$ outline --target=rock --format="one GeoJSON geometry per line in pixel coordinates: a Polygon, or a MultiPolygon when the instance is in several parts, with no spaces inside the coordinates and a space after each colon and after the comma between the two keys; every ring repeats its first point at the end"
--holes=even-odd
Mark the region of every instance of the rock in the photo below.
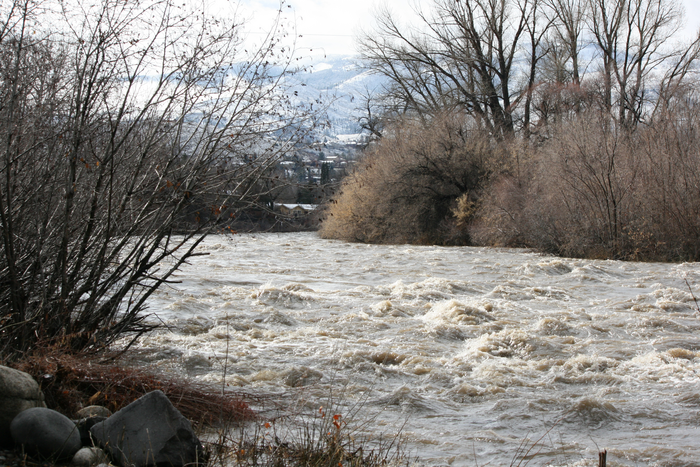
{"type": "Polygon", "coordinates": [[[0,446],[12,447],[12,440],[10,430],[10,425],[13,419],[21,412],[27,409],[38,407],[45,407],[44,397],[37,382],[28,374],[5,366],[4,366],[0,366],[0,446]]]}
{"type": "Polygon", "coordinates": [[[284,384],[291,387],[302,387],[317,383],[323,378],[323,374],[320,372],[307,367],[303,367],[299,368],[293,368],[287,371],[284,378],[284,384]]]}
{"type": "Polygon", "coordinates": [[[91,467],[100,464],[108,463],[108,458],[106,453],[102,449],[94,447],[82,447],[73,457],[71,463],[78,467],[91,467]]]}
{"type": "Polygon", "coordinates": [[[85,407],[79,410],[76,414],[79,418],[75,422],[79,430],[82,445],[86,447],[92,447],[93,445],[92,439],[89,431],[92,426],[99,422],[103,421],[113,414],[108,408],[101,406],[93,405],[91,406],[85,407]]]}
{"type": "Polygon", "coordinates": [[[94,405],[80,409],[76,414],[79,419],[85,419],[95,417],[100,417],[107,418],[112,415],[111,411],[105,407],[101,406],[94,405]]]}
{"type": "Polygon", "coordinates": [[[96,424],[105,420],[108,417],[98,416],[91,416],[93,417],[83,418],[74,422],[78,429],[81,441],[82,446],[87,447],[92,447],[93,443],[91,435],[89,430],[96,424]]]}
{"type": "Polygon", "coordinates": [[[72,457],[82,446],[77,426],[68,418],[56,411],[45,408],[31,408],[20,413],[13,419],[10,429],[12,438],[17,445],[23,445],[26,452],[48,458],[59,460],[72,457]]]}
{"type": "Polygon", "coordinates": [[[109,454],[113,461],[122,466],[133,466],[138,467],[155,466],[181,467],[188,464],[203,464],[203,452],[201,444],[194,433],[188,420],[186,420],[161,391],[157,390],[147,394],[90,429],[91,437],[109,454]]]}

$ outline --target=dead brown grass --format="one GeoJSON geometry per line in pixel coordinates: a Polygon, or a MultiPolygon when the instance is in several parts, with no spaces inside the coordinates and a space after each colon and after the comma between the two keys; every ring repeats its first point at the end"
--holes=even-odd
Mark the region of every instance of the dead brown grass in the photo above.
{"type": "Polygon", "coordinates": [[[153,390],[161,390],[184,416],[195,424],[213,426],[222,424],[241,423],[255,419],[255,414],[241,394],[223,394],[215,388],[184,379],[155,373],[146,369],[121,366],[116,363],[101,362],[92,357],[63,353],[56,350],[43,350],[34,352],[12,366],[31,375],[38,381],[45,396],[47,406],[64,414],[69,417],[75,417],[76,412],[84,406],[93,405],[102,405],[114,412],[153,390]]]}
{"type": "MultiPolygon", "coordinates": [[[[93,356],[66,353],[53,348],[37,350],[18,361],[0,362],[31,374],[40,384],[48,406],[74,419],[79,408],[90,405],[102,405],[115,412],[152,390],[162,390],[177,409],[195,426],[204,446],[208,466],[323,466],[338,465],[364,467],[410,465],[410,458],[404,451],[404,444],[400,433],[377,439],[366,438],[363,434],[367,421],[363,422],[361,406],[352,408],[346,418],[333,408],[333,400],[329,399],[327,408],[310,415],[303,409],[309,404],[304,400],[290,401],[279,395],[275,397],[264,395],[221,393],[219,389],[197,383],[187,379],[168,376],[142,368],[123,366],[128,357],[113,361],[99,361],[93,356]],[[250,408],[248,401],[263,411],[258,414],[250,408]]],[[[18,450],[19,465],[26,467],[68,467],[66,463],[50,463],[28,457],[18,450]]]]}

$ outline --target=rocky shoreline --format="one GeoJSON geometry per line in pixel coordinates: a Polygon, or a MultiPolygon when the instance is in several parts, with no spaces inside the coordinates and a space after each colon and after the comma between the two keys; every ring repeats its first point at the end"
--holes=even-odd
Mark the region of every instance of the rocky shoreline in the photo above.
{"type": "Polygon", "coordinates": [[[0,466],[5,467],[18,467],[22,466],[23,462],[22,458],[16,454],[14,450],[6,449],[0,449],[0,466]]]}
{"type": "Polygon", "coordinates": [[[205,463],[204,450],[190,423],[172,404],[162,391],[157,390],[150,392],[113,414],[106,408],[99,406],[86,407],[77,412],[74,420],[46,406],[43,395],[37,382],[28,374],[8,367],[0,366],[0,453],[0,467],[59,464],[80,467],[89,467],[112,464],[125,467],[145,467],[153,465],[166,465],[174,467],[201,465],[205,463]]]}

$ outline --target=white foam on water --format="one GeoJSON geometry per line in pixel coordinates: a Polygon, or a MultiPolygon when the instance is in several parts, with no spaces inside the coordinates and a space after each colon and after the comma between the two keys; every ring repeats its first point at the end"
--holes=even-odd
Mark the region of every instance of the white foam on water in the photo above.
{"type": "Polygon", "coordinates": [[[695,264],[671,265],[559,259],[521,250],[365,245],[322,240],[310,233],[213,236],[200,247],[211,255],[193,261],[176,274],[181,283],[162,288],[150,299],[149,308],[167,327],[142,340],[137,347],[142,363],[169,372],[178,372],[207,383],[269,393],[302,391],[308,397],[322,397],[332,391],[345,397],[349,405],[360,402],[377,417],[368,429],[391,432],[404,425],[411,448],[430,465],[510,465],[521,444],[528,446],[544,436],[530,465],[597,465],[597,447],[607,447],[609,465],[693,465],[700,456],[700,439],[687,435],[696,429],[700,395],[700,318],[690,290],[700,291],[700,270],[695,264]]]}

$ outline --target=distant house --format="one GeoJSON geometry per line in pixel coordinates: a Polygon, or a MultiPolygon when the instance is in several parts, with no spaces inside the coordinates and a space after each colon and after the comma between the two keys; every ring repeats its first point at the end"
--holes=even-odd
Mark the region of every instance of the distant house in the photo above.
{"type": "Polygon", "coordinates": [[[275,204],[275,208],[281,215],[289,217],[297,218],[305,216],[316,209],[318,205],[306,204],[275,204]]]}

